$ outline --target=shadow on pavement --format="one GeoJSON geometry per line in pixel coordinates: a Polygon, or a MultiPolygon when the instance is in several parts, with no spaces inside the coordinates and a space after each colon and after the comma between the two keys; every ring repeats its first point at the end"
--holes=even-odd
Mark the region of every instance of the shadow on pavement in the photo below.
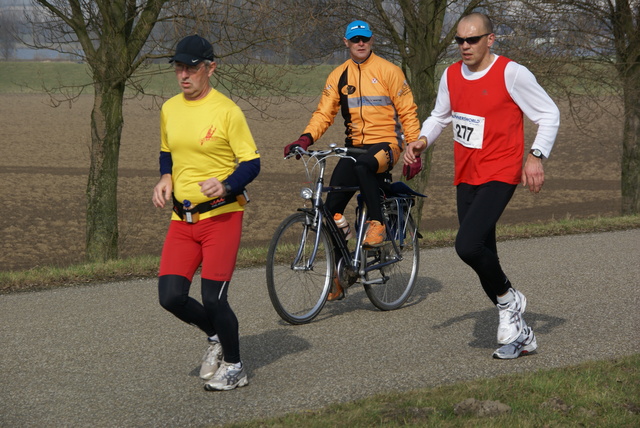
{"type": "MultiPolygon", "coordinates": [[[[267,366],[280,359],[287,356],[305,351],[311,348],[310,342],[294,335],[292,331],[284,329],[278,329],[269,331],[256,335],[243,335],[241,338],[242,359],[246,364],[248,376],[253,376],[253,371],[265,366],[267,366]]],[[[190,372],[190,376],[199,377],[200,366],[198,365],[190,372]]]]}
{"type": "MultiPolygon", "coordinates": [[[[455,317],[433,326],[434,329],[440,329],[453,326],[455,324],[464,322],[470,320],[474,321],[473,335],[473,340],[467,344],[472,348],[492,349],[496,347],[496,333],[498,325],[498,313],[496,309],[491,308],[481,311],[471,312],[461,316],[455,317]]],[[[540,334],[546,334],[566,323],[567,319],[549,315],[532,312],[526,312],[524,318],[528,325],[532,327],[535,333],[540,334]]]]}

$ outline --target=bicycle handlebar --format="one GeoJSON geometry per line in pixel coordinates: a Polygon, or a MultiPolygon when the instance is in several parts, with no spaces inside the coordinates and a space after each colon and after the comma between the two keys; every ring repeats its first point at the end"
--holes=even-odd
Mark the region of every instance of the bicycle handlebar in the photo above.
{"type": "Polygon", "coordinates": [[[332,154],[337,156],[344,157],[356,155],[363,154],[367,152],[367,148],[353,147],[339,147],[335,144],[331,144],[329,149],[323,150],[306,150],[299,146],[295,146],[285,158],[285,159],[289,159],[290,157],[297,156],[305,155],[311,157],[313,156],[318,157],[325,157],[332,154]]]}

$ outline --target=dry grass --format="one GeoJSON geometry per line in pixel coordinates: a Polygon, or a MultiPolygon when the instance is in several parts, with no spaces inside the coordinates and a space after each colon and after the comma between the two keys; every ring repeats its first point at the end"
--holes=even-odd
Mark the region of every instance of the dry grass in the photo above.
{"type": "MultiPolygon", "coordinates": [[[[39,267],[22,271],[0,272],[0,293],[36,290],[66,286],[154,277],[157,273],[159,260],[158,256],[139,256],[97,264],[83,264],[66,267],[39,267]]],[[[640,228],[640,215],[620,217],[596,217],[589,219],[567,219],[543,223],[498,226],[498,235],[500,240],[521,239],[548,236],[556,236],[572,234],[593,233],[640,228]]],[[[240,248],[238,256],[237,268],[245,268],[263,266],[266,260],[267,246],[240,248]]],[[[430,248],[450,246],[454,243],[456,231],[448,229],[424,233],[421,242],[421,248],[430,248]]]]}

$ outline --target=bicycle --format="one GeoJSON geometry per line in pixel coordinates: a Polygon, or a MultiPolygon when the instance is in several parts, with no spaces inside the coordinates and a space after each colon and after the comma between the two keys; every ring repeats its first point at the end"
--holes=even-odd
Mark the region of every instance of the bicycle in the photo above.
{"type": "Polygon", "coordinates": [[[334,157],[346,157],[356,161],[351,155],[362,153],[367,149],[338,147],[333,143],[328,150],[307,151],[299,147],[285,158],[301,156],[309,181],[314,185],[313,189],[306,187],[300,191],[306,206],[289,216],[278,226],[270,243],[267,258],[267,285],[270,299],[276,311],[283,320],[293,325],[309,323],[323,310],[335,276],[345,291],[358,281],[362,284],[369,299],[375,307],[384,311],[396,309],[402,306],[410,296],[414,286],[419,266],[419,234],[411,213],[416,197],[426,197],[414,191],[402,182],[391,183],[391,174],[387,173],[380,185],[384,223],[387,235],[383,245],[375,248],[362,246],[366,230],[367,212],[361,197],[357,198],[355,231],[357,231],[355,242],[350,250],[343,231],[337,226],[324,203],[323,195],[328,192],[345,191],[357,192],[359,187],[325,187],[324,180],[327,159],[334,157]]]}

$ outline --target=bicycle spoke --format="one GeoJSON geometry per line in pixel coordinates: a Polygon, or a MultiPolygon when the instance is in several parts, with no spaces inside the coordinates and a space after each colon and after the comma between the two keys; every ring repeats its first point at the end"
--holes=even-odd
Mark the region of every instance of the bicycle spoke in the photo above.
{"type": "Polygon", "coordinates": [[[313,255],[317,231],[308,225],[306,214],[298,213],[291,216],[282,223],[273,238],[267,258],[267,284],[271,301],[275,309],[282,319],[292,324],[301,324],[311,321],[321,310],[324,305],[331,283],[331,274],[333,266],[333,254],[329,239],[325,231],[321,231],[318,247],[312,265],[309,258],[313,255]]]}
{"type": "Polygon", "coordinates": [[[411,293],[416,279],[419,261],[419,250],[417,230],[411,216],[405,212],[406,217],[402,218],[398,216],[398,211],[392,208],[387,207],[388,216],[387,233],[387,241],[385,245],[375,250],[375,255],[367,260],[367,265],[370,267],[381,266],[367,273],[366,280],[364,284],[366,293],[373,304],[381,310],[390,310],[398,308],[407,300],[411,293]]]}

